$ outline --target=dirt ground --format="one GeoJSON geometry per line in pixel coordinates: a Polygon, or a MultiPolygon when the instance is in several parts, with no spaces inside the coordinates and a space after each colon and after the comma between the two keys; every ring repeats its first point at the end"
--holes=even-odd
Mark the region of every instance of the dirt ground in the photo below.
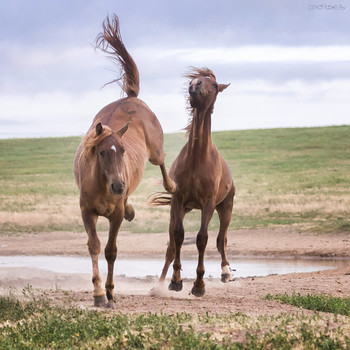
{"type": "MultiPolygon", "coordinates": [[[[171,314],[184,311],[191,313],[216,313],[220,314],[242,312],[249,315],[273,315],[290,312],[307,314],[307,311],[273,301],[262,300],[267,294],[286,293],[324,293],[336,296],[350,296],[350,236],[346,233],[321,234],[298,233],[289,228],[270,230],[252,230],[230,231],[228,237],[228,257],[232,259],[237,257],[302,258],[310,258],[339,259],[341,268],[319,272],[239,278],[227,284],[221,283],[219,279],[206,278],[206,294],[201,299],[189,294],[194,280],[185,280],[182,292],[168,292],[167,283],[161,287],[154,278],[145,279],[117,278],[115,282],[116,310],[129,313],[150,312],[161,312],[171,314]]],[[[0,293],[8,293],[9,289],[21,290],[30,284],[34,289],[38,288],[46,295],[58,304],[67,303],[84,308],[93,308],[91,270],[81,275],[52,273],[48,271],[28,268],[5,268],[0,266],[0,293]]],[[[0,238],[0,256],[19,255],[52,255],[69,256],[73,255],[88,256],[86,233],[54,232],[53,233],[27,234],[0,238]]],[[[120,232],[118,239],[118,256],[132,258],[164,258],[168,237],[166,233],[154,234],[135,234],[120,232]]],[[[197,256],[195,241],[195,233],[187,233],[182,252],[182,258],[192,258],[197,256]]],[[[210,232],[206,253],[207,257],[220,257],[215,247],[216,236],[215,232],[210,232]]],[[[103,247],[107,239],[107,233],[101,233],[100,237],[103,247]]],[[[155,271],[155,275],[161,272],[155,271]]]]}

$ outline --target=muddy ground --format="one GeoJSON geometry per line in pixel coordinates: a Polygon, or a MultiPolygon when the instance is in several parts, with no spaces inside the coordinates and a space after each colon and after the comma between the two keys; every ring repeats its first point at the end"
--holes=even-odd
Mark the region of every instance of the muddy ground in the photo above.
{"type": "MultiPolygon", "coordinates": [[[[185,280],[183,290],[177,293],[167,291],[167,285],[159,286],[155,278],[137,279],[118,277],[116,281],[116,310],[129,313],[150,312],[162,312],[171,314],[184,311],[191,313],[230,313],[242,312],[249,315],[273,315],[288,312],[299,313],[309,313],[307,311],[273,301],[267,301],[263,299],[267,294],[286,293],[324,293],[336,296],[350,296],[350,238],[347,233],[317,234],[296,232],[288,228],[270,230],[252,230],[230,231],[228,237],[228,257],[232,259],[237,257],[302,258],[311,258],[338,259],[342,261],[338,269],[308,273],[304,273],[258,277],[238,278],[227,284],[222,283],[217,279],[206,278],[206,293],[204,297],[197,298],[189,293],[192,287],[193,280],[185,280]]],[[[40,288],[46,295],[58,304],[67,303],[84,308],[93,308],[91,270],[81,275],[73,275],[68,273],[60,274],[28,268],[4,268],[0,266],[0,292],[8,293],[9,289],[19,291],[29,285],[34,289],[40,288]]],[[[88,256],[86,233],[54,232],[50,233],[16,235],[0,238],[0,255],[55,255],[66,256],[75,255],[88,256]]],[[[118,238],[118,256],[133,258],[162,258],[165,253],[168,238],[166,233],[154,234],[133,234],[121,231],[118,238]]],[[[182,251],[182,258],[196,258],[195,233],[188,233],[182,251]]],[[[216,234],[211,231],[206,252],[207,257],[219,257],[215,246],[216,234]]],[[[106,242],[107,233],[99,235],[103,246],[106,242]]],[[[161,271],[155,271],[156,276],[161,271]]]]}

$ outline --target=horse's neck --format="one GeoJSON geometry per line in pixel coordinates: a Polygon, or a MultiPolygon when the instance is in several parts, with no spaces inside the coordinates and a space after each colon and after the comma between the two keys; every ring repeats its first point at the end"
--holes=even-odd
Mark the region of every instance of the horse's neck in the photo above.
{"type": "Polygon", "coordinates": [[[188,151],[195,159],[199,155],[204,155],[208,153],[212,147],[211,128],[211,116],[212,110],[208,110],[203,112],[198,113],[195,109],[192,121],[192,126],[190,131],[188,144],[189,146],[188,151]]]}

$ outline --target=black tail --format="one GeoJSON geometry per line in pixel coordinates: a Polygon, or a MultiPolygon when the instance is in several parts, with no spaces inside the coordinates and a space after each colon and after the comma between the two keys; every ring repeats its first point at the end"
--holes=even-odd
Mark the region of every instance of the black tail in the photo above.
{"type": "Polygon", "coordinates": [[[120,32],[119,20],[117,16],[114,14],[111,19],[108,16],[103,23],[103,32],[98,35],[96,39],[96,48],[100,48],[104,52],[108,54],[121,65],[121,74],[120,78],[113,80],[111,83],[122,80],[122,88],[128,97],[137,97],[139,93],[139,88],[140,82],[138,69],[134,61],[124,46],[120,32]]]}

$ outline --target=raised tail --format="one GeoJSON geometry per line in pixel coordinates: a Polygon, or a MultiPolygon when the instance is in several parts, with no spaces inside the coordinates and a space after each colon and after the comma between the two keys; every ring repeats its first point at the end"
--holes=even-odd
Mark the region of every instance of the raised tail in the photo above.
{"type": "Polygon", "coordinates": [[[163,206],[167,205],[171,205],[172,196],[173,195],[167,192],[158,192],[149,196],[147,201],[147,205],[153,207],[163,206]]]}
{"type": "Polygon", "coordinates": [[[137,97],[139,93],[139,88],[140,82],[138,69],[134,61],[124,46],[120,32],[119,20],[115,13],[110,20],[108,16],[103,23],[103,32],[98,35],[95,40],[96,48],[100,48],[104,52],[110,55],[112,59],[116,60],[121,66],[121,70],[120,77],[112,81],[111,83],[115,82],[122,81],[121,87],[128,97],[137,97]]]}

